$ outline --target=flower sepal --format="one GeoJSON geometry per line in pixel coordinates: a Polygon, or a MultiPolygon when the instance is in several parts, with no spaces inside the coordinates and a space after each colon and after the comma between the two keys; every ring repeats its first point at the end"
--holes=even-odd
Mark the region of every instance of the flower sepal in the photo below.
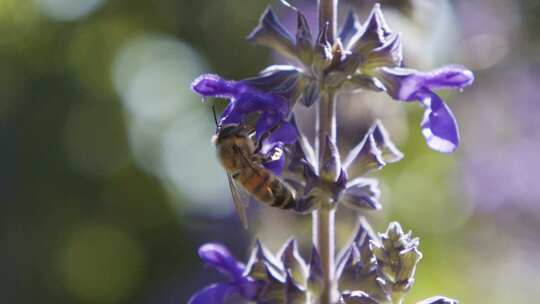
{"type": "Polygon", "coordinates": [[[377,301],[370,296],[366,293],[362,291],[346,291],[342,293],[341,303],[344,304],[378,304],[381,303],[377,301]]]}
{"type": "Polygon", "coordinates": [[[460,303],[456,300],[452,299],[442,296],[435,296],[430,298],[429,298],[417,303],[418,304],[458,304],[460,303]]]}
{"type": "Polygon", "coordinates": [[[351,150],[343,163],[343,167],[348,170],[354,163],[355,169],[356,176],[362,176],[372,171],[379,170],[384,167],[387,163],[394,163],[402,159],[403,155],[390,140],[381,122],[377,120],[368,131],[360,143],[351,150]]]}

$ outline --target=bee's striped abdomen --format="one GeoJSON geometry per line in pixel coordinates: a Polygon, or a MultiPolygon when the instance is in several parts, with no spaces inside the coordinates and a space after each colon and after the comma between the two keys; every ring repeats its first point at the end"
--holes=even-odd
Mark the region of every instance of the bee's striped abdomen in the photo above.
{"type": "Polygon", "coordinates": [[[274,200],[272,204],[273,207],[277,207],[283,209],[289,209],[295,207],[295,199],[290,189],[279,179],[275,178],[272,182],[271,188],[273,189],[274,200]]]}

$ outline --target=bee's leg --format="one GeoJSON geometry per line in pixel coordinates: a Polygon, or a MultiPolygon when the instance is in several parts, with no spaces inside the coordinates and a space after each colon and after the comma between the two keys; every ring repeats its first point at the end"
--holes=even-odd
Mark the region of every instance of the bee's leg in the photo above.
{"type": "Polygon", "coordinates": [[[257,142],[254,152],[256,154],[257,154],[261,151],[263,142],[274,132],[281,126],[281,123],[276,123],[275,125],[270,128],[270,129],[263,133],[257,142]]]}
{"type": "Polygon", "coordinates": [[[251,159],[253,163],[262,163],[264,160],[264,158],[259,154],[254,154],[251,159]]]}

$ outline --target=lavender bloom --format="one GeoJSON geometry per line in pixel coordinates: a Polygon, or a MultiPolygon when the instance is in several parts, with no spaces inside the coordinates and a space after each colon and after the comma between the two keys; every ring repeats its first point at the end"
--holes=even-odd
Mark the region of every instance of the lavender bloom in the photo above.
{"type": "MultiPolygon", "coordinates": [[[[353,304],[402,303],[403,298],[413,285],[416,266],[422,256],[418,248],[420,240],[405,232],[397,222],[391,223],[386,232],[378,235],[369,235],[369,225],[362,220],[354,238],[333,263],[335,255],[332,251],[334,212],[340,202],[360,211],[381,209],[377,180],[364,177],[369,173],[401,159],[403,155],[390,140],[381,122],[377,121],[342,161],[336,138],[334,103],[338,94],[346,90],[370,90],[387,93],[392,98],[401,101],[418,101],[426,109],[421,126],[429,147],[440,152],[453,152],[459,144],[457,124],[452,112],[434,91],[443,88],[462,89],[474,81],[473,73],[461,67],[448,66],[429,72],[421,72],[403,67],[403,55],[400,35],[392,32],[384,20],[379,4],[374,6],[369,17],[362,26],[354,14],[350,13],[338,36],[330,26],[333,20],[321,5],[321,28],[314,40],[305,17],[294,7],[283,0],[281,1],[297,13],[296,35],[291,35],[282,25],[270,9],[266,10],[258,25],[248,37],[250,41],[273,49],[285,57],[296,60],[300,67],[285,65],[271,66],[255,77],[237,81],[226,80],[216,75],[202,75],[192,83],[192,89],[201,95],[228,99],[230,102],[219,119],[219,127],[226,125],[240,125],[254,131],[258,145],[255,153],[264,159],[263,164],[275,173],[288,185],[295,204],[293,210],[301,213],[316,210],[314,221],[318,247],[313,247],[309,265],[300,257],[294,240],[288,241],[276,258],[258,240],[247,267],[236,261],[224,247],[212,244],[201,247],[200,254],[203,260],[228,276],[230,283],[211,285],[195,295],[189,303],[222,303],[228,295],[234,293],[256,303],[304,303],[311,302],[353,304]],[[296,125],[292,111],[297,101],[307,107],[319,102],[318,129],[315,150],[296,125]],[[250,126],[247,118],[254,113],[259,114],[255,125],[250,126]]],[[[420,303],[454,303],[450,299],[435,296],[420,303]]]]}
{"type": "Polygon", "coordinates": [[[220,304],[225,303],[226,297],[232,294],[238,294],[248,300],[255,298],[257,286],[252,277],[244,275],[245,269],[245,265],[237,261],[227,249],[221,245],[210,243],[204,245],[199,248],[199,255],[206,264],[215,268],[228,277],[229,283],[219,283],[210,285],[198,292],[189,300],[189,304],[220,304]]]}

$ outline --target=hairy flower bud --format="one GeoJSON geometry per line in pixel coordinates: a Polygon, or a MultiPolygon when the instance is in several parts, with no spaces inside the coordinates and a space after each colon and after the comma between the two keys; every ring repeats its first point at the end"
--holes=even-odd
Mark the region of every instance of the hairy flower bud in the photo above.
{"type": "Polygon", "coordinates": [[[422,257],[422,255],[417,248],[419,244],[418,238],[411,238],[411,233],[404,233],[399,223],[392,222],[385,233],[379,235],[380,241],[370,241],[370,247],[377,260],[379,278],[384,281],[385,291],[394,301],[399,303],[403,297],[410,289],[414,282],[414,276],[416,265],[422,257]]]}

